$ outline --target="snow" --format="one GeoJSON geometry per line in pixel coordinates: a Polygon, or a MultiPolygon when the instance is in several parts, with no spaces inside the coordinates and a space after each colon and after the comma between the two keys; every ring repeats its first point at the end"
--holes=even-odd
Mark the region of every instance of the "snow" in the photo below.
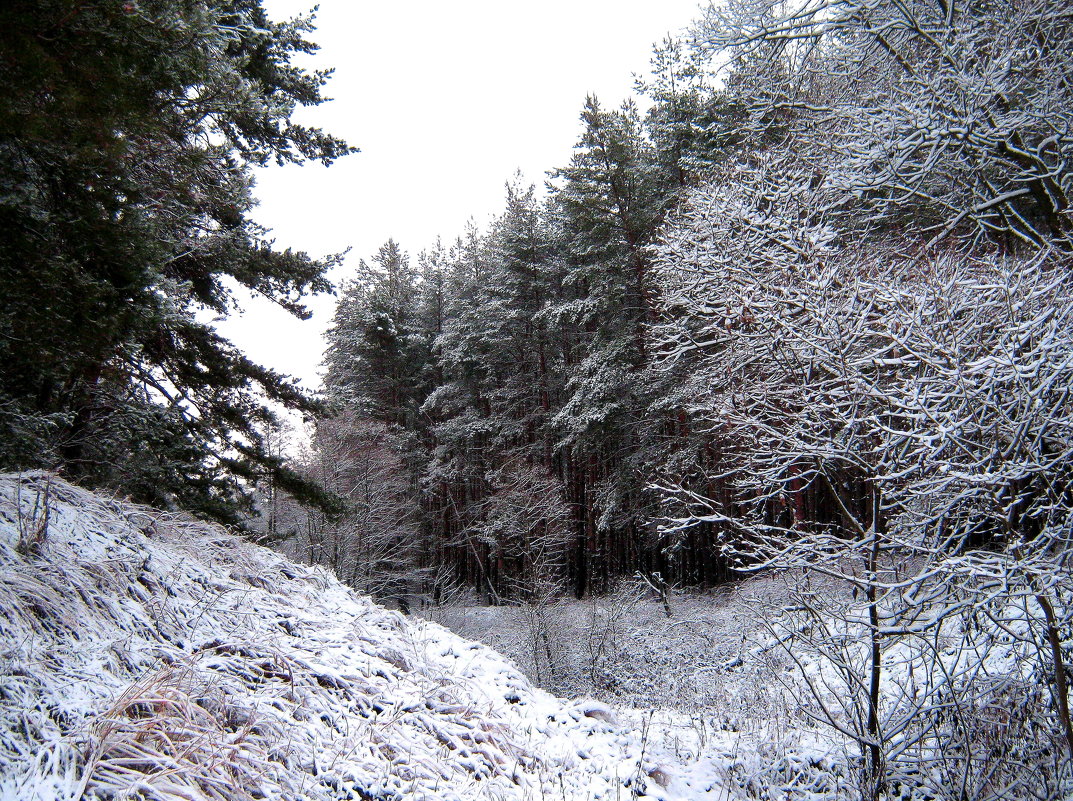
{"type": "MultiPolygon", "coordinates": [[[[685,794],[703,792],[705,779],[723,788],[716,798],[859,799],[860,737],[864,736],[860,691],[867,672],[869,618],[864,594],[848,580],[813,571],[773,571],[722,586],[710,593],[675,593],[672,618],[639,582],[603,599],[557,601],[538,607],[448,607],[429,610],[458,633],[479,639],[513,657],[530,677],[563,694],[596,693],[603,702],[638,707],[616,713],[648,726],[674,758],[675,779],[685,794]],[[557,648],[546,654],[538,635],[546,631],[557,648]]],[[[1038,640],[1043,614],[1033,598],[995,586],[988,604],[968,596],[952,599],[940,590],[947,578],[925,573],[925,561],[900,563],[898,574],[890,573],[890,594],[877,611],[882,633],[881,722],[890,783],[889,800],[956,799],[955,787],[968,783],[970,798],[1054,801],[1073,796],[1068,768],[1061,768],[1063,778],[1044,779],[1049,760],[1065,752],[1054,731],[1055,711],[1048,704],[1046,663],[1041,664],[1038,640]],[[952,697],[962,709],[956,725],[947,725],[952,697]],[[1002,769],[1005,778],[990,783],[987,774],[1002,769]],[[896,614],[907,605],[918,610],[909,617],[896,614]],[[957,750],[967,733],[970,749],[957,750]],[[913,587],[902,587],[911,568],[913,587]]]]}
{"type": "Polygon", "coordinates": [[[512,663],[488,648],[462,639],[434,623],[404,617],[354,594],[325,572],[301,566],[212,526],[93,495],[47,474],[0,475],[0,799],[153,798],[180,799],[485,799],[728,798],[714,774],[715,764],[681,764],[667,746],[670,726],[590,700],[564,701],[533,687],[512,663]]]}
{"type": "MultiPolygon", "coordinates": [[[[859,799],[860,746],[836,732],[851,712],[841,665],[860,659],[863,640],[845,587],[816,586],[832,616],[807,618],[786,587],[801,583],[800,576],[769,576],[722,590],[726,603],[702,614],[699,600],[674,599],[675,618],[663,618],[660,604],[606,603],[546,610],[564,616],[557,634],[567,635],[571,615],[582,611],[615,640],[598,656],[621,684],[600,697],[565,700],[535,686],[509,658],[433,623],[384,609],[319,569],[300,566],[213,526],[92,494],[44,473],[0,476],[0,801],[99,799],[270,799],[611,801],[638,797],[670,801],[753,799],[807,801],[859,799]]],[[[890,726],[889,755],[904,777],[938,768],[913,754],[930,746],[903,711],[956,682],[976,691],[964,700],[980,705],[986,742],[999,742],[1001,722],[1022,711],[1005,703],[1015,698],[1044,703],[1027,633],[1039,625],[1031,598],[1005,597],[993,611],[995,633],[935,624],[936,660],[909,646],[917,640],[892,635],[884,650],[884,715],[890,726]]],[[[506,609],[466,613],[488,631],[506,619],[506,609]]],[[[937,798],[904,786],[889,799],[937,798]]]]}
{"type": "Polygon", "coordinates": [[[859,753],[856,746],[813,725],[790,690],[798,685],[792,662],[784,657],[785,632],[772,633],[765,623],[783,613],[789,590],[800,577],[772,574],[729,584],[710,594],[675,594],[671,618],[642,581],[627,582],[610,597],[582,601],[560,600],[538,607],[440,607],[428,612],[461,634],[474,637],[511,656],[534,679],[564,694],[595,693],[604,703],[631,707],[615,709],[620,720],[631,720],[663,749],[673,775],[671,786],[686,798],[859,799],[851,768],[859,753]],[[538,634],[546,630],[553,645],[549,655],[538,634]]]}

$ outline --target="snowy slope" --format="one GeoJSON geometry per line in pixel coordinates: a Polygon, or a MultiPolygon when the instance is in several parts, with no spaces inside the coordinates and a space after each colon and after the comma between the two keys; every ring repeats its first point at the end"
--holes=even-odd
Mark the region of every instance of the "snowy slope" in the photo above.
{"type": "Polygon", "coordinates": [[[404,618],[357,596],[322,571],[302,567],[213,527],[99,497],[43,474],[0,476],[0,799],[146,798],[211,799],[620,799],[638,794],[659,799],[724,796],[700,766],[675,766],[637,716],[632,723],[597,702],[564,702],[532,686],[511,663],[487,647],[469,642],[432,623],[404,618]],[[692,790],[683,777],[696,777],[692,790]]]}

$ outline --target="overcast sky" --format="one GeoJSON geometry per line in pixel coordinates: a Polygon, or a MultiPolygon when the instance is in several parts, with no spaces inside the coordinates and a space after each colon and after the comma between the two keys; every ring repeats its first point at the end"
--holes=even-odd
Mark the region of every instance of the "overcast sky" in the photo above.
{"type": "MultiPolygon", "coordinates": [[[[523,4],[507,0],[401,1],[322,0],[313,37],[322,48],[306,66],[336,69],[325,91],[334,101],[298,115],[299,121],[325,128],[362,150],[325,168],[317,164],[260,170],[254,192],[261,203],[253,217],[272,230],[278,247],[291,247],[320,256],[352,248],[345,264],[332,274],[336,282],[349,276],[360,258],[368,258],[390,236],[414,257],[441,236],[449,244],[473,217],[481,228],[502,207],[505,183],[519,168],[527,180],[542,186],[546,171],[567,164],[580,131],[579,114],[586,94],[594,92],[605,106],[615,106],[632,94],[634,74],[647,74],[652,45],[669,33],[677,33],[697,16],[699,0],[549,0],[523,4]]],[[[245,314],[222,324],[220,329],[255,360],[301,379],[306,388],[318,387],[324,334],[334,308],[334,297],[313,301],[314,319],[302,323],[267,303],[244,300],[245,314]]],[[[265,5],[275,20],[303,13],[311,7],[309,0],[266,0],[265,5]]]]}

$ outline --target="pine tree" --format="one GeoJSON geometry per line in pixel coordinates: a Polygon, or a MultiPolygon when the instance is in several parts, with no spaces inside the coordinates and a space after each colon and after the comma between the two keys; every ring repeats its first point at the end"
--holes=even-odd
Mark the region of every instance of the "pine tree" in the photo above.
{"type": "Polygon", "coordinates": [[[236,520],[248,482],[267,471],[301,497],[325,499],[266,450],[257,427],[273,418],[264,399],[311,412],[317,406],[286,378],[251,362],[202,321],[199,312],[226,314],[233,304],[228,282],[235,281],[302,317],[302,296],[331,289],[324,275],[332,260],[316,261],[301,253],[274,250],[265,232],[251,221],[251,165],[316,159],[328,163],[351,150],[342,141],[289,119],[296,105],[318,105],[328,72],[306,72],[292,65],[292,56],[317,49],[304,38],[312,21],[271,22],[257,0],[223,0],[72,3],[67,0],[11,0],[0,9],[0,78],[6,87],[0,102],[0,283],[5,287],[0,300],[0,463],[5,469],[45,465],[92,484],[120,487],[141,501],[190,509],[222,519],[236,520]]]}
{"type": "Polygon", "coordinates": [[[748,111],[745,102],[726,89],[717,90],[713,86],[706,55],[670,37],[654,49],[651,78],[638,82],[637,89],[653,101],[645,119],[645,129],[650,137],[660,175],[659,180],[668,190],[695,185],[709,175],[715,166],[734,156],[746,141],[744,122],[748,111]]]}
{"type": "Polygon", "coordinates": [[[436,422],[433,431],[436,447],[428,475],[445,509],[449,540],[465,553],[477,555],[465,568],[493,599],[516,591],[520,573],[541,573],[543,580],[557,580],[559,566],[562,536],[561,487],[552,474],[552,433],[548,424],[561,395],[563,380],[563,350],[543,312],[561,296],[562,270],[546,220],[532,186],[525,187],[516,180],[507,186],[506,208],[484,238],[463,243],[456,254],[450,317],[436,348],[443,381],[423,407],[436,422]],[[539,541],[549,546],[542,559],[533,560],[530,545],[539,541]],[[517,515],[520,508],[529,509],[528,517],[517,515]],[[540,503],[529,497],[530,491],[540,495],[540,503]]]}
{"type": "Polygon", "coordinates": [[[405,427],[412,423],[425,396],[430,343],[427,332],[422,331],[418,308],[419,298],[418,274],[396,242],[388,240],[372,259],[372,265],[361,261],[356,279],[345,285],[330,332],[325,385],[330,398],[373,419],[405,427]]]}
{"type": "Polygon", "coordinates": [[[550,318],[576,331],[576,345],[570,354],[564,403],[553,419],[559,435],[557,446],[565,461],[563,472],[574,508],[583,511],[579,520],[575,591],[581,596],[594,581],[598,589],[605,587],[611,575],[633,559],[639,544],[636,528],[642,481],[634,471],[638,426],[645,404],[639,394],[639,376],[648,358],[646,326],[652,316],[652,299],[646,246],[658,226],[667,193],[660,181],[651,145],[645,139],[637,110],[631,103],[614,112],[604,111],[595,98],[589,97],[581,115],[585,128],[570,165],[554,174],[559,182],[550,201],[567,266],[566,283],[570,295],[548,312],[550,318]]]}

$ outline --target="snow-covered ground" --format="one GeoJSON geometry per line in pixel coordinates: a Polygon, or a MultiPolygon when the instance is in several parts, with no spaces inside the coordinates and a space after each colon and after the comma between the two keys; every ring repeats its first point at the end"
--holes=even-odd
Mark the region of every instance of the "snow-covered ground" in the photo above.
{"type": "MultiPolygon", "coordinates": [[[[803,799],[858,798],[851,767],[859,761],[859,748],[809,718],[801,704],[801,690],[794,667],[768,623],[778,616],[797,577],[786,574],[768,574],[726,585],[708,594],[682,593],[671,597],[672,617],[642,581],[625,581],[613,595],[581,601],[560,598],[545,604],[489,607],[462,603],[423,610],[423,614],[465,637],[480,641],[509,657],[533,683],[565,697],[593,697],[615,708],[619,717],[649,727],[681,778],[689,780],[693,798],[710,783],[716,798],[803,799]]],[[[849,594],[831,585],[831,594],[849,594]]]]}
{"type": "MultiPolygon", "coordinates": [[[[629,592],[604,601],[510,610],[452,610],[452,625],[503,648],[540,682],[575,697],[567,701],[539,688],[507,657],[424,619],[404,617],[352,592],[322,570],[304,567],[209,525],[100,497],[43,474],[0,476],[0,800],[103,799],[268,799],[618,801],[628,798],[792,801],[859,800],[862,754],[852,735],[854,708],[843,703],[860,673],[839,674],[862,651],[851,602],[833,588],[819,588],[843,617],[796,619],[785,588],[772,576],[723,590],[719,597],[677,597],[669,619],[660,605],[629,592]],[[816,716],[823,704],[834,716],[833,726],[816,716]]],[[[998,599],[998,627],[938,628],[931,658],[896,636],[884,648],[883,727],[890,775],[883,801],[958,799],[1056,799],[1073,797],[1073,783],[1047,688],[1048,666],[1038,659],[1038,626],[1009,600],[998,599]]]]}
{"type": "Polygon", "coordinates": [[[773,676],[785,672],[787,663],[771,645],[763,621],[777,614],[787,601],[789,575],[770,574],[724,585],[709,593],[672,593],[670,618],[656,595],[640,580],[625,580],[613,594],[579,601],[562,597],[541,605],[488,606],[460,603],[422,610],[422,614],[463,636],[485,643],[513,660],[534,683],[564,696],[593,695],[607,701],[637,707],[672,707],[687,712],[699,710],[744,713],[750,718],[760,717],[758,705],[782,708],[785,701],[773,676]]]}
{"type": "Polygon", "coordinates": [[[0,798],[9,799],[150,798],[177,799],[578,799],[768,797],[757,783],[776,764],[785,782],[795,780],[797,756],[769,753],[770,733],[670,712],[616,710],[594,700],[564,701],[534,687],[511,662],[485,646],[465,640],[434,623],[404,617],[356,595],[321,570],[302,567],[214,527],[93,495],[45,474],[0,476],[0,798]]]}
{"type": "MultiPolygon", "coordinates": [[[[630,707],[633,719],[651,717],[687,775],[691,764],[712,769],[730,798],[798,799],[815,798],[859,799],[864,762],[854,738],[867,738],[868,626],[863,597],[838,578],[799,571],[769,572],[704,593],[674,594],[671,617],[642,581],[626,582],[614,595],[580,601],[557,599],[543,604],[494,607],[460,604],[426,610],[426,614],[462,635],[484,642],[512,659],[534,683],[568,697],[589,694],[610,705],[630,707]]],[[[1053,667],[1047,658],[1042,611],[1032,596],[998,590],[989,603],[950,609],[951,598],[960,603],[965,594],[945,594],[932,584],[934,603],[917,607],[918,634],[892,632],[881,639],[880,733],[888,782],[880,797],[894,801],[1073,800],[1073,775],[1054,702],[1053,667]],[[939,609],[948,616],[933,625],[927,622],[939,609]]],[[[1073,635],[1064,625],[1065,649],[1073,635]]]]}

